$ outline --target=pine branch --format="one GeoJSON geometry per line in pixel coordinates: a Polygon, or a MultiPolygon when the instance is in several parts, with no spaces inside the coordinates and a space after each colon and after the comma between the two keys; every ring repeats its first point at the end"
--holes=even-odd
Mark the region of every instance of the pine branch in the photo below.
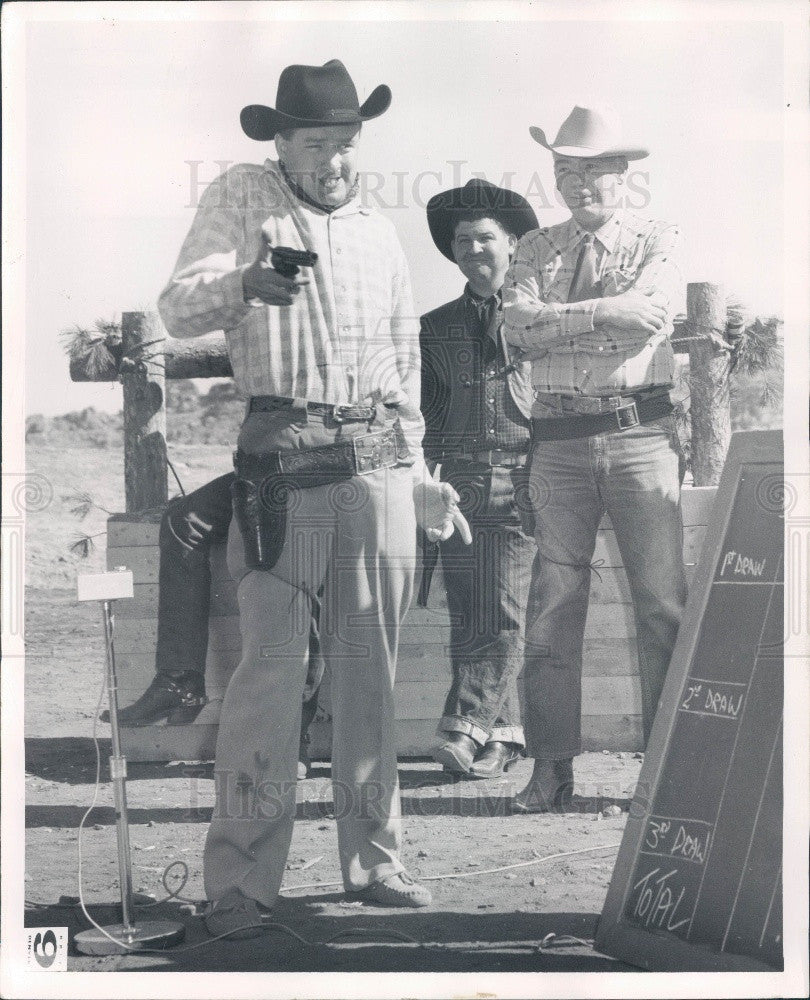
{"type": "Polygon", "coordinates": [[[79,558],[84,559],[88,558],[95,549],[94,539],[106,534],[106,530],[90,535],[79,536],[69,547],[69,551],[79,558]]]}
{"type": "Polygon", "coordinates": [[[120,325],[114,320],[101,320],[96,320],[95,328],[92,329],[78,325],[62,332],[59,336],[72,363],[81,365],[90,379],[105,378],[114,379],[117,374],[119,357],[121,352],[121,334],[120,325]]]}
{"type": "Polygon", "coordinates": [[[73,505],[69,509],[70,513],[77,517],[80,521],[84,520],[89,514],[91,510],[96,509],[112,517],[112,512],[106,508],[95,502],[92,496],[85,491],[80,491],[63,497],[66,502],[73,505]]]}

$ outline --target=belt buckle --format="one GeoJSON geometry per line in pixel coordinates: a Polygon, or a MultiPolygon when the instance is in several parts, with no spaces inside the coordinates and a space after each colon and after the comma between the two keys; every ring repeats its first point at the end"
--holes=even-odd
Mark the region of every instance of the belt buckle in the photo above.
{"type": "Polygon", "coordinates": [[[334,404],[332,412],[332,419],[335,424],[343,424],[346,420],[346,412],[351,408],[346,405],[340,405],[334,404]]]}
{"type": "Polygon", "coordinates": [[[389,430],[363,435],[359,435],[351,439],[356,475],[367,475],[383,467],[395,464],[396,458],[396,449],[392,434],[389,430]]]}
{"type": "Polygon", "coordinates": [[[618,408],[614,411],[619,429],[621,431],[627,430],[637,426],[640,424],[636,401],[635,400],[628,404],[618,408]]]}

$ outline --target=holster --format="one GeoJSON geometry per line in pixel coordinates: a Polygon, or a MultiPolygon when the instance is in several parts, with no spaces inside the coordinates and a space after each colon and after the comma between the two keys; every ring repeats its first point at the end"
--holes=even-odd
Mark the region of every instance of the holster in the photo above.
{"type": "Polygon", "coordinates": [[[243,539],[245,563],[250,569],[269,570],[276,565],[282,553],[286,534],[289,495],[292,489],[310,488],[348,479],[352,473],[332,468],[282,472],[278,452],[263,456],[248,455],[238,449],[234,456],[235,479],[231,486],[234,514],[243,539]]]}
{"type": "Polygon", "coordinates": [[[433,575],[438,561],[439,547],[438,543],[431,542],[424,531],[420,531],[422,554],[422,573],[416,602],[418,607],[424,608],[428,606],[429,594],[433,575]]]}

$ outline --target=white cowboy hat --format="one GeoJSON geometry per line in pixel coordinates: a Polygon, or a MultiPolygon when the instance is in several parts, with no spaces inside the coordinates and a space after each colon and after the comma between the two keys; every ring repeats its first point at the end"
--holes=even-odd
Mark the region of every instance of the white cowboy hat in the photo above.
{"type": "Polygon", "coordinates": [[[642,147],[626,145],[621,142],[621,127],[618,115],[611,110],[576,106],[562,124],[553,143],[549,143],[543,130],[532,125],[529,130],[533,139],[548,150],[559,155],[584,158],[594,158],[612,156],[624,156],[629,160],[640,159],[649,155],[649,151],[642,147]]]}

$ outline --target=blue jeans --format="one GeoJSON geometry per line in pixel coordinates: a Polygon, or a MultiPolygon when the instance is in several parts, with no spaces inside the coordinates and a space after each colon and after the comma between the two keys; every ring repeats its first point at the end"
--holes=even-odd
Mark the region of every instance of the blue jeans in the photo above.
{"type": "MultiPolygon", "coordinates": [[[[232,473],[217,478],[189,494],[174,498],[169,504],[161,520],[159,539],[160,550],[156,673],[165,675],[198,674],[203,691],[208,642],[211,578],[209,555],[212,543],[227,538],[232,512],[230,487],[234,477],[232,473]]],[[[317,613],[319,608],[314,603],[310,634],[307,676],[302,717],[302,733],[306,731],[317,710],[317,692],[325,669],[320,650],[317,613]]]]}
{"type": "MultiPolygon", "coordinates": [[[[680,492],[682,465],[674,418],[670,415],[629,430],[558,441],[535,440],[529,485],[536,521],[537,560],[534,565],[527,612],[525,681],[527,747],[529,755],[542,760],[566,759],[581,752],[581,675],[583,638],[589,598],[591,564],[600,520],[606,511],[612,522],[634,603],[645,743],[648,738],[676,638],[686,596],[680,492]]],[[[535,403],[534,415],[544,407],[535,403]]]]}
{"type": "Polygon", "coordinates": [[[524,745],[525,741],[516,681],[523,664],[523,635],[527,594],[536,545],[522,530],[515,500],[515,482],[523,470],[495,467],[444,463],[441,480],[450,482],[460,496],[459,507],[470,524],[473,540],[470,546],[465,545],[456,532],[440,545],[442,569],[451,621],[450,653],[453,675],[439,729],[466,733],[481,744],[494,740],[524,745]]]}

